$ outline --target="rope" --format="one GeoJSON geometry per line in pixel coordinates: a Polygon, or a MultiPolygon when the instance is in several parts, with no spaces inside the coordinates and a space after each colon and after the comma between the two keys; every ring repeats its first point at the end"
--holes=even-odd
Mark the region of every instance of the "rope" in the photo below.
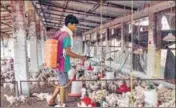
{"type": "Polygon", "coordinates": [[[133,0],[131,2],[131,29],[132,27],[131,36],[132,50],[131,64],[132,68],[131,69],[132,71],[130,73],[130,88],[131,92],[130,97],[130,103],[133,104],[134,103],[133,98],[133,6],[134,8],[133,4],[133,0]]]}

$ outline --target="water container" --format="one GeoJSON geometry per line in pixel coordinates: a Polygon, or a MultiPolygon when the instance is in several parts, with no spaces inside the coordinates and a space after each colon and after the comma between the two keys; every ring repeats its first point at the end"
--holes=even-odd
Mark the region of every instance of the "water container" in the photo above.
{"type": "Polygon", "coordinates": [[[57,66],[57,55],[58,45],[58,41],[53,39],[50,39],[45,42],[45,47],[44,51],[45,53],[44,54],[45,66],[51,68],[56,68],[57,66]]]}
{"type": "Polygon", "coordinates": [[[76,71],[76,70],[72,68],[72,70],[71,68],[68,72],[68,79],[71,80],[74,78],[76,71]]]}
{"type": "Polygon", "coordinates": [[[145,95],[144,102],[153,106],[156,106],[158,102],[157,93],[155,89],[151,89],[153,90],[148,90],[144,92],[144,97],[145,95]]]}
{"type": "Polygon", "coordinates": [[[92,70],[96,73],[100,72],[100,67],[98,66],[93,66],[94,69],[92,70]]]}
{"type": "Polygon", "coordinates": [[[106,79],[114,79],[114,72],[106,72],[106,79]]]}
{"type": "Polygon", "coordinates": [[[80,81],[73,81],[72,83],[71,90],[71,94],[70,92],[69,96],[81,96],[81,94],[82,82],[80,81]]]}

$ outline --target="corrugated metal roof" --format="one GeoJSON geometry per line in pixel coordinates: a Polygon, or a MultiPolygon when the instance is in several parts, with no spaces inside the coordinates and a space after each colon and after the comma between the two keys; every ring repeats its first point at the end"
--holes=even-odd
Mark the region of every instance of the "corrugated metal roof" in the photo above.
{"type": "MultiPolygon", "coordinates": [[[[35,7],[43,21],[46,27],[58,28],[63,25],[64,21],[64,19],[68,14],[72,14],[76,16],[79,20],[80,24],[79,27],[79,31],[83,32],[92,29],[97,26],[100,25],[100,20],[101,16],[100,11],[100,1],[98,0],[56,0],[58,1],[50,0],[38,0],[34,1],[31,1],[35,7]]],[[[120,16],[124,15],[125,13],[129,13],[131,9],[131,1],[122,1],[108,0],[104,0],[103,7],[103,12],[102,19],[103,23],[104,23],[113,19],[120,16]]],[[[2,32],[8,33],[8,29],[10,34],[11,31],[12,33],[12,27],[13,27],[12,23],[12,19],[10,13],[11,10],[10,1],[4,1],[6,0],[2,1],[1,2],[1,26],[2,32]]],[[[151,3],[151,1],[134,1],[134,11],[138,8],[142,7],[147,4],[151,3]]]]}

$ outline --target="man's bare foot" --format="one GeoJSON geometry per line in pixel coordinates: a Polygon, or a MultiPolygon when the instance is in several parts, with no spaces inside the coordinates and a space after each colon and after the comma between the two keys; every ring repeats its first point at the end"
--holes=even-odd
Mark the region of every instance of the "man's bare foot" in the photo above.
{"type": "Polygon", "coordinates": [[[50,106],[54,106],[57,105],[53,99],[50,99],[48,102],[49,107],[50,106]]]}

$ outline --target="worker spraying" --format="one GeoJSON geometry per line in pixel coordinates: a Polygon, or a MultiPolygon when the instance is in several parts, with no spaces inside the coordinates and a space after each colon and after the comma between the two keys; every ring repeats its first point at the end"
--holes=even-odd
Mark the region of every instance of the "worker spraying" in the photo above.
{"type": "MultiPolygon", "coordinates": [[[[52,96],[48,103],[50,107],[51,106],[56,105],[55,102],[55,98],[56,98],[59,91],[63,93],[64,90],[64,92],[66,91],[66,87],[63,87],[67,85],[69,81],[68,78],[68,72],[71,68],[70,57],[73,58],[77,58],[83,60],[83,61],[87,59],[86,56],[79,55],[71,51],[71,48],[74,47],[73,44],[73,31],[74,33],[77,29],[76,25],[78,24],[78,20],[75,16],[71,15],[68,15],[65,19],[65,24],[60,30],[56,32],[54,36],[52,36],[52,39],[57,41],[57,52],[56,56],[57,60],[57,64],[56,69],[55,67],[58,77],[58,79],[60,87],[56,87],[52,96]]],[[[62,93],[61,95],[63,95],[62,93]]],[[[63,103],[62,101],[61,103],[63,103]]]]}

